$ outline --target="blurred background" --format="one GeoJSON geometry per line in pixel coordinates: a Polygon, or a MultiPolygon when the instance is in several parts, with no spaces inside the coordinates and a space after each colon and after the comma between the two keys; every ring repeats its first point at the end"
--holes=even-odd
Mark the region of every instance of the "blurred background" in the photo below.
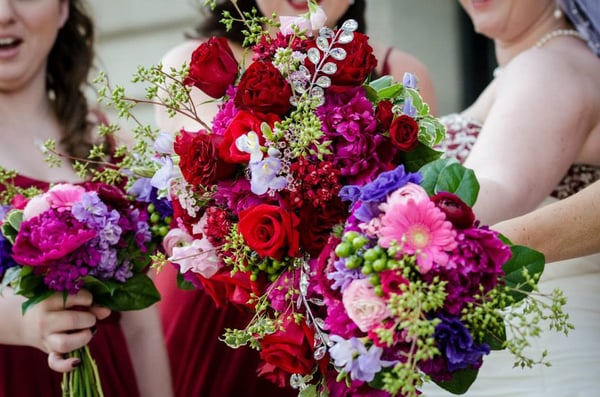
{"type": "MultiPolygon", "coordinates": [[[[433,79],[438,100],[438,113],[442,115],[462,110],[473,101],[491,77],[491,71],[495,68],[491,44],[486,38],[473,32],[471,23],[456,0],[367,0],[367,34],[377,40],[404,50],[416,56],[428,67],[433,79]]],[[[143,86],[131,84],[131,77],[139,65],[148,66],[159,62],[160,58],[173,46],[183,41],[185,32],[191,32],[202,16],[197,7],[204,0],[121,0],[117,1],[87,0],[97,23],[97,36],[98,68],[107,72],[112,85],[122,85],[130,96],[143,96],[143,86]]],[[[151,108],[142,108],[136,112],[145,123],[153,123],[151,108]]]]}

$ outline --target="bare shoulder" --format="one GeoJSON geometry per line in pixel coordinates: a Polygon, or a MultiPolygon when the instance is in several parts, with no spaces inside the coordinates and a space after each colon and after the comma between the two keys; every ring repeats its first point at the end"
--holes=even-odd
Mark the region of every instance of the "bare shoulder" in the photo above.
{"type": "Polygon", "coordinates": [[[162,57],[161,62],[165,69],[173,67],[174,68],[181,68],[183,65],[188,63],[192,54],[201,42],[201,40],[189,39],[179,44],[172,48],[162,57]]]}
{"type": "Polygon", "coordinates": [[[502,84],[499,84],[499,90],[506,90],[511,91],[518,90],[524,94],[543,95],[554,93],[548,99],[553,98],[557,101],[572,101],[576,103],[582,101],[592,101],[600,105],[600,92],[597,88],[600,84],[600,60],[584,46],[565,46],[528,50],[513,59],[505,68],[500,76],[502,84]]]}

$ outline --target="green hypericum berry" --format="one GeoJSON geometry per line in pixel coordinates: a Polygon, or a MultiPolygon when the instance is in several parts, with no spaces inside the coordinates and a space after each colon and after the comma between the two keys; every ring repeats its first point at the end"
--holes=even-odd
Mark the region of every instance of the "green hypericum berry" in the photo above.
{"type": "Polygon", "coordinates": [[[343,258],[349,257],[354,251],[352,247],[349,243],[345,242],[341,242],[343,243],[338,244],[335,250],[335,253],[338,257],[343,258]]]}
{"type": "Polygon", "coordinates": [[[363,257],[365,260],[366,261],[372,262],[376,260],[380,257],[380,253],[374,248],[368,248],[364,253],[363,257]]]}
{"type": "Polygon", "coordinates": [[[148,205],[147,209],[149,213],[154,213],[155,211],[155,205],[152,203],[148,204],[148,205]]]}
{"type": "Polygon", "coordinates": [[[351,269],[356,269],[361,266],[362,262],[361,258],[360,258],[356,256],[352,256],[347,259],[345,264],[346,268],[351,269]]]}
{"type": "Polygon", "coordinates": [[[383,289],[381,285],[375,285],[374,287],[374,291],[377,296],[383,296],[383,289]]]}
{"type": "Polygon", "coordinates": [[[362,267],[361,271],[363,274],[368,275],[372,273],[373,272],[373,268],[369,265],[366,265],[366,264],[362,267]]]}
{"type": "Polygon", "coordinates": [[[380,258],[373,261],[373,262],[372,266],[374,271],[379,272],[383,271],[387,269],[387,259],[385,258],[380,258]]]}
{"type": "Polygon", "coordinates": [[[352,241],[352,244],[355,249],[359,249],[363,247],[367,244],[369,240],[366,237],[362,236],[357,236],[359,237],[355,237],[352,241]]]}
{"type": "Polygon", "coordinates": [[[380,274],[374,273],[370,275],[369,278],[370,283],[374,286],[380,285],[380,279],[379,275],[380,274]]]}
{"type": "Polygon", "coordinates": [[[150,216],[150,221],[153,223],[158,223],[160,220],[160,214],[156,212],[153,212],[150,216]]]}

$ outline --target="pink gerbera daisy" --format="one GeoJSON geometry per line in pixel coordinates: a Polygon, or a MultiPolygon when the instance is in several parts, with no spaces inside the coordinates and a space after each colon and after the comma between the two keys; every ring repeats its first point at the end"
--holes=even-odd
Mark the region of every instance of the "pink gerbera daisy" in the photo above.
{"type": "Polygon", "coordinates": [[[387,203],[386,213],[381,217],[381,226],[379,232],[379,245],[385,248],[390,247],[395,240],[401,249],[401,254],[416,254],[418,267],[423,274],[430,270],[434,262],[442,266],[446,264],[449,258],[447,253],[456,247],[456,233],[451,223],[447,221],[444,213],[436,207],[434,203],[427,199],[417,201],[410,199],[405,202],[393,200],[387,203]]]}

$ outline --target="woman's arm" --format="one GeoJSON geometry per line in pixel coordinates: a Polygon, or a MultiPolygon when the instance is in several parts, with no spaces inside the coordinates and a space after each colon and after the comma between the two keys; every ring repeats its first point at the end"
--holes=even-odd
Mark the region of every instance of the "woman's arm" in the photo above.
{"type": "Polygon", "coordinates": [[[598,181],[568,198],[543,207],[525,215],[496,224],[493,228],[501,232],[515,243],[528,246],[542,252],[549,262],[587,255],[600,251],[600,181],[598,181]]]}
{"type": "Polygon", "coordinates": [[[31,307],[23,314],[20,307],[25,300],[22,296],[15,295],[12,289],[6,288],[0,297],[0,344],[32,346],[49,354],[49,367],[59,372],[67,372],[72,370],[78,359],[74,358],[66,359],[62,358],[62,354],[75,350],[89,343],[93,335],[92,328],[97,320],[109,316],[111,311],[105,308],[92,307],[92,296],[88,291],[82,290],[75,295],[68,295],[65,303],[62,293],[57,293],[31,307]],[[90,310],[80,310],[85,307],[90,310]],[[78,310],[72,310],[75,306],[78,310]]]}
{"type": "Polygon", "coordinates": [[[141,395],[145,397],[169,397],[173,395],[168,357],[162,333],[162,327],[157,309],[155,305],[143,310],[126,312],[122,312],[121,324],[127,343],[141,395]]]}
{"type": "Polygon", "coordinates": [[[473,210],[484,223],[491,224],[532,211],[547,197],[567,171],[570,165],[577,162],[579,154],[592,126],[589,122],[595,117],[585,85],[590,83],[585,77],[573,73],[568,60],[557,59],[557,54],[531,51],[513,59],[493,84],[494,99],[487,112],[482,130],[469,156],[465,162],[465,166],[474,170],[480,184],[480,193],[473,210]]]}

